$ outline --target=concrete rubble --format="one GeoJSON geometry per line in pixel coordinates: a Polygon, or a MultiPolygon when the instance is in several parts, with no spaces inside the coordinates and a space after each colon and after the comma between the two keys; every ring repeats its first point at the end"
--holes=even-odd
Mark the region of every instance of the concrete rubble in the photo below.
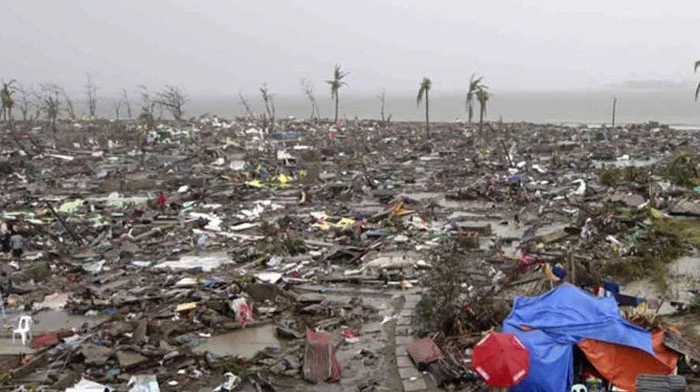
{"type": "Polygon", "coordinates": [[[650,331],[660,328],[674,334],[671,350],[681,350],[678,371],[690,385],[698,384],[700,261],[700,132],[672,129],[652,123],[611,129],[528,124],[493,124],[482,134],[464,124],[434,124],[432,138],[427,141],[418,124],[359,121],[339,125],[290,119],[282,121],[270,132],[252,119],[223,120],[209,115],[179,123],[163,121],[153,130],[135,122],[82,121],[61,123],[57,134],[22,123],[0,135],[0,222],[23,237],[24,254],[1,263],[0,287],[5,308],[3,343],[0,347],[0,386],[79,391],[113,388],[117,390],[204,391],[218,390],[413,391],[444,389],[481,390],[486,386],[471,368],[471,349],[489,330],[500,328],[516,296],[537,296],[567,282],[590,291],[614,281],[621,297],[644,298],[645,309],[620,306],[627,320],[650,331]],[[24,347],[8,343],[21,315],[33,316],[32,344],[24,347]]]}

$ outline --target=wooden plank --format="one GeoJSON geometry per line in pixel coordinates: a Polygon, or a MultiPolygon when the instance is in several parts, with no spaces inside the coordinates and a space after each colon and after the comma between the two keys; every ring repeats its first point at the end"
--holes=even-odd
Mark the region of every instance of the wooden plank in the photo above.
{"type": "Polygon", "coordinates": [[[700,362],[700,349],[697,345],[681,336],[676,334],[669,331],[665,331],[664,336],[664,345],[669,348],[681,354],[688,356],[692,361],[700,362]]]}

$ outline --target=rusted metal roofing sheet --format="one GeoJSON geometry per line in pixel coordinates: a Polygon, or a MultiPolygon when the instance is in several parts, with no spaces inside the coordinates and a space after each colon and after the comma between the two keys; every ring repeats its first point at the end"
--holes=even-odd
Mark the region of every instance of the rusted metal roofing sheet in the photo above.
{"type": "Polygon", "coordinates": [[[439,347],[428,337],[426,337],[414,343],[407,348],[408,353],[420,370],[423,371],[431,363],[444,358],[443,354],[439,347]]]}
{"type": "Polygon", "coordinates": [[[338,364],[331,341],[331,335],[326,333],[320,333],[307,330],[306,335],[307,341],[305,351],[303,367],[304,380],[314,383],[324,382],[336,382],[340,380],[340,373],[338,364]]]}

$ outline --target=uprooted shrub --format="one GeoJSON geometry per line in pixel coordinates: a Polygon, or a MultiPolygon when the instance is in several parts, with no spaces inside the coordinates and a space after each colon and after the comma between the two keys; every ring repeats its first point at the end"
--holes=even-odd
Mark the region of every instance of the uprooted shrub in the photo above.
{"type": "Polygon", "coordinates": [[[461,282],[463,281],[458,250],[457,245],[453,243],[445,246],[446,251],[433,255],[430,260],[433,266],[427,278],[427,286],[431,287],[430,292],[423,295],[417,305],[416,311],[419,316],[421,323],[426,330],[431,330],[438,327],[445,320],[436,320],[444,313],[446,309],[454,307],[461,293],[461,282]]]}
{"type": "Polygon", "coordinates": [[[685,153],[682,152],[675,155],[668,166],[668,172],[667,174],[670,181],[677,185],[684,186],[691,186],[700,184],[700,169],[697,162],[692,157],[685,153]]]}
{"type": "Polygon", "coordinates": [[[602,185],[609,186],[613,186],[620,182],[629,182],[643,184],[648,182],[650,178],[650,173],[648,169],[649,168],[629,166],[622,168],[608,168],[602,169],[599,173],[599,181],[602,185]]]}
{"type": "Polygon", "coordinates": [[[687,239],[673,228],[669,228],[665,222],[656,222],[648,232],[637,237],[633,255],[607,264],[603,268],[604,273],[612,276],[630,279],[650,278],[661,292],[667,291],[668,283],[666,279],[667,265],[677,259],[687,254],[689,249],[687,239]]]}

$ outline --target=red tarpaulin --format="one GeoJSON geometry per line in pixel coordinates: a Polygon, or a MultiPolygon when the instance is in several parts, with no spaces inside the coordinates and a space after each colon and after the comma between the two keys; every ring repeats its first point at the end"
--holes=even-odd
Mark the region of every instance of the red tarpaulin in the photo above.
{"type": "Polygon", "coordinates": [[[515,335],[495,332],[490,332],[487,336],[474,346],[472,358],[472,365],[474,369],[486,382],[490,386],[506,388],[512,387],[522,381],[528,373],[529,369],[529,353],[525,347],[518,339],[515,335]]]}
{"type": "Polygon", "coordinates": [[[638,349],[626,346],[613,344],[590,339],[583,339],[578,345],[591,363],[604,377],[617,387],[631,392],[635,391],[637,376],[641,374],[652,375],[672,375],[677,365],[678,357],[677,353],[665,347],[664,342],[664,332],[660,330],[652,334],[652,343],[656,356],[652,358],[650,354],[638,349]]]}

